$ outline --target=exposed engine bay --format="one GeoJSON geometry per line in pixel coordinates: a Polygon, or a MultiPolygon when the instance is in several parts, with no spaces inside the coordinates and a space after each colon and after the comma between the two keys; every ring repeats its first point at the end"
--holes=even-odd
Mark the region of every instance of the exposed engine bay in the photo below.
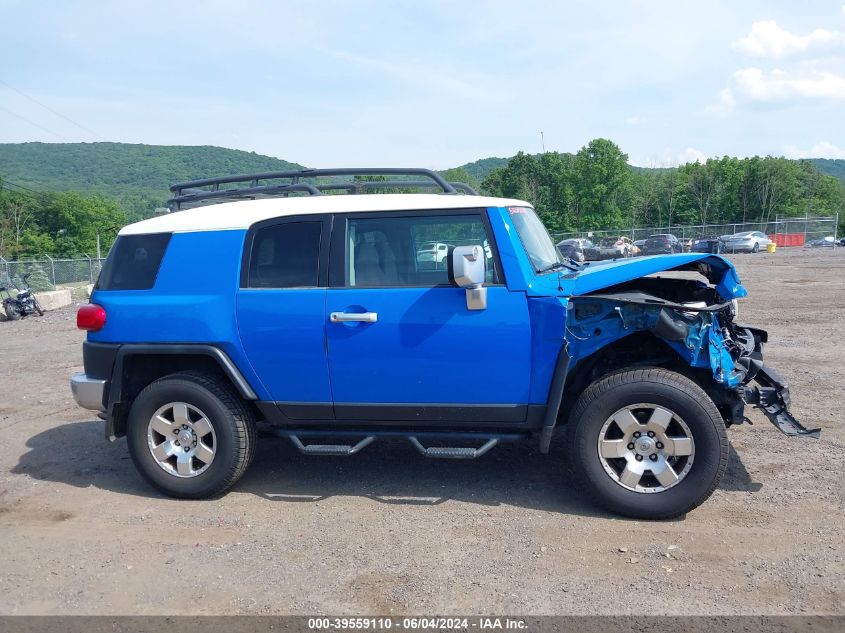
{"type": "Polygon", "coordinates": [[[748,421],[744,414],[745,403],[759,407],[776,427],[788,435],[819,436],[819,429],[807,430],[789,413],[789,391],[779,374],[763,363],[763,346],[768,337],[766,331],[736,322],[738,307],[736,299],[724,299],[717,288],[699,280],[664,277],[640,277],[599,291],[571,298],[568,305],[566,340],[573,357],[598,374],[613,366],[613,353],[627,355],[624,362],[647,366],[662,365],[685,371],[704,388],[718,405],[727,426],[748,421]]]}

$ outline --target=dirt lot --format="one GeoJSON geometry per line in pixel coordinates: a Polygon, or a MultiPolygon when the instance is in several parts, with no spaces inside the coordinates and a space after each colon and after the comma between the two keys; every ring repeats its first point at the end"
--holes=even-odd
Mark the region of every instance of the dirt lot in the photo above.
{"type": "Polygon", "coordinates": [[[559,442],[550,457],[540,456],[534,445],[508,446],[470,463],[425,460],[404,443],[381,442],[353,458],[305,458],[282,439],[263,439],[251,469],[229,495],[210,503],[168,500],[150,490],[132,468],[123,439],[111,445],[103,439],[103,423],[74,405],[66,382],[71,372],[80,370],[82,334],[75,330],[72,309],[0,327],[0,614],[435,613],[609,614],[614,613],[731,614],[845,613],[845,430],[842,423],[845,406],[845,252],[785,252],[734,257],[752,297],[741,302],[741,319],[770,330],[768,360],[791,380],[794,413],[808,426],[822,426],[822,440],[787,439],[754,410],[753,423],[729,431],[733,449],[727,475],[711,500],[682,520],[652,523],[620,519],[601,512],[572,483],[559,442]]]}

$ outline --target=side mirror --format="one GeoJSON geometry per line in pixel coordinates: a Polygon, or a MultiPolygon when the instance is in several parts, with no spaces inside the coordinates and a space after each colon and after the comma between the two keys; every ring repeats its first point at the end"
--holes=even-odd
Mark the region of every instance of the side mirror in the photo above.
{"type": "Polygon", "coordinates": [[[449,281],[452,285],[466,289],[466,302],[468,310],[482,310],[487,308],[487,288],[483,286],[486,276],[486,261],[484,248],[478,245],[452,247],[447,256],[449,281]]]}

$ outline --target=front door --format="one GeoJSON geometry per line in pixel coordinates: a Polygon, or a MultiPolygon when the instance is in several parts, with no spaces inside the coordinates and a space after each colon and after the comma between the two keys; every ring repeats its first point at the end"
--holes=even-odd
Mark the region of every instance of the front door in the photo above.
{"type": "Polygon", "coordinates": [[[508,291],[504,284],[485,209],[461,210],[357,214],[336,217],[332,241],[332,268],[325,313],[329,364],[336,419],[409,423],[442,422],[524,422],[530,382],[530,333],[526,294],[508,291]],[[480,244],[487,255],[488,304],[486,310],[468,311],[464,290],[449,285],[445,259],[435,255],[440,245],[480,244]]]}

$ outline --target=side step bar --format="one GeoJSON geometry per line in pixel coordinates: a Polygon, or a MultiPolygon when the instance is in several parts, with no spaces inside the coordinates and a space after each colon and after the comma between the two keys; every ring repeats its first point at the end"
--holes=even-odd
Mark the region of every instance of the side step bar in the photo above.
{"type": "Polygon", "coordinates": [[[379,437],[402,438],[407,439],[422,456],[434,458],[474,459],[482,456],[501,442],[523,440],[530,436],[526,433],[484,433],[462,432],[425,431],[365,430],[360,431],[290,428],[262,425],[262,429],[276,436],[289,438],[301,453],[308,455],[346,456],[356,454],[371,444],[379,437]],[[485,441],[480,447],[425,446],[420,440],[474,440],[485,441]],[[348,444],[335,444],[307,443],[303,438],[352,438],[348,444]]]}
{"type": "Polygon", "coordinates": [[[369,436],[364,438],[354,445],[305,444],[300,439],[297,435],[289,435],[290,438],[294,444],[303,454],[310,455],[329,455],[336,456],[353,455],[369,445],[375,440],[375,436],[369,436]]]}
{"type": "Polygon", "coordinates": [[[757,406],[780,431],[789,436],[806,436],[819,439],[821,428],[807,429],[788,411],[790,400],[789,390],[784,380],[776,370],[764,364],[759,370],[754,379],[760,386],[746,387],[744,398],[746,403],[757,406]]]}
{"type": "Polygon", "coordinates": [[[491,438],[479,448],[463,447],[426,447],[414,436],[409,436],[408,438],[411,444],[417,449],[419,453],[426,457],[437,458],[470,459],[474,459],[484,454],[494,447],[500,441],[496,438],[491,438]]]}

